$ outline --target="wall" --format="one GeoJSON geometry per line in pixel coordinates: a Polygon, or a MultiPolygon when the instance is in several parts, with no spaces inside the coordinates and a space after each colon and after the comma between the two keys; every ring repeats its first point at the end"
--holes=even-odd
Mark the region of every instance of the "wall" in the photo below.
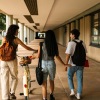
{"type": "Polygon", "coordinates": [[[64,39],[63,34],[64,36],[64,30],[62,26],[61,28],[59,28],[55,30],[54,30],[57,42],[62,45],[64,44],[64,39]]]}
{"type": "MultiPolygon", "coordinates": [[[[87,54],[88,57],[93,59],[99,62],[100,62],[100,48],[95,47],[91,46],[90,47],[90,42],[91,28],[91,22],[89,14],[88,16],[84,17],[83,17],[79,20],[80,22],[79,21],[80,25],[80,39],[84,41],[85,42],[88,53],[87,54]]],[[[68,24],[70,23],[66,24],[67,29],[66,34],[66,38],[63,38],[63,28],[61,27],[55,30],[55,33],[57,40],[58,43],[64,46],[63,43],[63,41],[66,41],[66,47],[69,41],[70,30],[72,30],[74,26],[73,21],[72,23],[68,24]],[[64,39],[66,40],[63,40],[64,39]]],[[[77,25],[76,27],[78,27],[77,25]]]]}
{"type": "Polygon", "coordinates": [[[85,43],[88,51],[87,56],[95,60],[100,62],[100,48],[95,47],[91,46],[90,45],[90,40],[91,30],[91,26],[90,28],[91,24],[90,16],[86,16],[88,17],[85,17],[85,43]]]}

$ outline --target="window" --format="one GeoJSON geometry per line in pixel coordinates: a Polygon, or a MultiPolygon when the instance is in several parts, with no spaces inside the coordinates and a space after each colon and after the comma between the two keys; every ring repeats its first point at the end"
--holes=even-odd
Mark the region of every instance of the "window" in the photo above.
{"type": "Polygon", "coordinates": [[[45,33],[39,32],[38,35],[38,37],[43,39],[44,37],[45,39],[45,33]]]}
{"type": "Polygon", "coordinates": [[[91,22],[92,27],[91,30],[92,28],[91,37],[91,45],[93,46],[100,47],[100,10],[99,12],[93,13],[91,17],[91,20],[92,24],[91,22]]]}
{"type": "Polygon", "coordinates": [[[44,39],[45,37],[45,32],[36,32],[36,37],[34,38],[39,39],[44,39]]]}

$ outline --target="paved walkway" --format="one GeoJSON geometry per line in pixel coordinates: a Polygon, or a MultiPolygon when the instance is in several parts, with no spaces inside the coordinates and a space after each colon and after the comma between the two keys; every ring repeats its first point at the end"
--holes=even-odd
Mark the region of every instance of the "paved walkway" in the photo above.
{"type": "MultiPolygon", "coordinates": [[[[83,91],[82,100],[100,100],[100,63],[97,62],[88,58],[89,60],[90,66],[89,68],[85,68],[84,73],[84,82],[83,91]]],[[[70,93],[68,85],[67,76],[65,71],[64,70],[64,66],[61,64],[55,59],[57,64],[57,69],[55,81],[55,88],[54,95],[56,100],[77,100],[74,98],[70,98],[69,95],[70,93]]],[[[36,81],[32,83],[32,94],[30,94],[30,100],[42,100],[41,90],[41,86],[38,85],[36,81]]],[[[20,94],[23,90],[22,87],[22,83],[23,69],[20,65],[19,68],[19,75],[18,73],[19,81],[18,86],[16,92],[17,100],[24,100],[24,97],[19,95],[19,92],[20,94]]],[[[34,80],[36,80],[35,75],[35,69],[37,65],[38,59],[32,60],[32,63],[30,64],[31,78],[34,80]]],[[[19,45],[18,54],[20,56],[30,55],[33,53],[30,51],[28,51],[24,49],[20,46],[19,45]]],[[[59,49],[61,57],[65,62],[65,53],[64,53],[66,48],[59,45],[59,49]]],[[[36,40],[32,41],[29,45],[29,46],[34,48],[37,49],[38,47],[38,45],[41,40],[36,40]]],[[[75,90],[77,86],[76,77],[76,75],[74,78],[75,86],[75,90]]],[[[49,100],[49,82],[48,84],[48,100],[49,100]]],[[[0,88],[0,100],[1,100],[1,86],[0,88]]],[[[18,60],[19,62],[19,57],[18,60]]]]}

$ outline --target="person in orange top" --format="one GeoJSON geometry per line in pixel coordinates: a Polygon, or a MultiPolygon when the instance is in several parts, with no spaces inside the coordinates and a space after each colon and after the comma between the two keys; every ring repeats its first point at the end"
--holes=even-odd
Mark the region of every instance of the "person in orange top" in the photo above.
{"type": "MultiPolygon", "coordinates": [[[[18,76],[17,78],[18,74],[18,67],[16,53],[15,54],[15,59],[8,61],[2,61],[1,59],[1,86],[2,100],[16,99],[15,92],[18,82],[18,76]],[[10,73],[12,81],[11,80],[10,91],[9,88],[9,73],[10,73]]],[[[2,44],[6,42],[7,41],[12,45],[16,47],[15,51],[17,52],[17,47],[19,44],[23,47],[28,50],[37,52],[38,51],[34,49],[29,47],[22,42],[18,37],[15,37],[19,34],[18,33],[19,26],[17,25],[12,24],[8,29],[7,33],[5,37],[3,37],[2,42],[2,44]]]]}

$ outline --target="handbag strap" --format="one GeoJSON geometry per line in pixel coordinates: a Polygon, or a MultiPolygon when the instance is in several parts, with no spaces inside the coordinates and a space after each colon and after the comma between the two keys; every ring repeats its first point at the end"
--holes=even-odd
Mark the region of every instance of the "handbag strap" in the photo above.
{"type": "Polygon", "coordinates": [[[43,68],[41,67],[42,63],[42,48],[43,42],[40,42],[40,54],[38,66],[40,64],[39,68],[40,67],[43,68]]]}

